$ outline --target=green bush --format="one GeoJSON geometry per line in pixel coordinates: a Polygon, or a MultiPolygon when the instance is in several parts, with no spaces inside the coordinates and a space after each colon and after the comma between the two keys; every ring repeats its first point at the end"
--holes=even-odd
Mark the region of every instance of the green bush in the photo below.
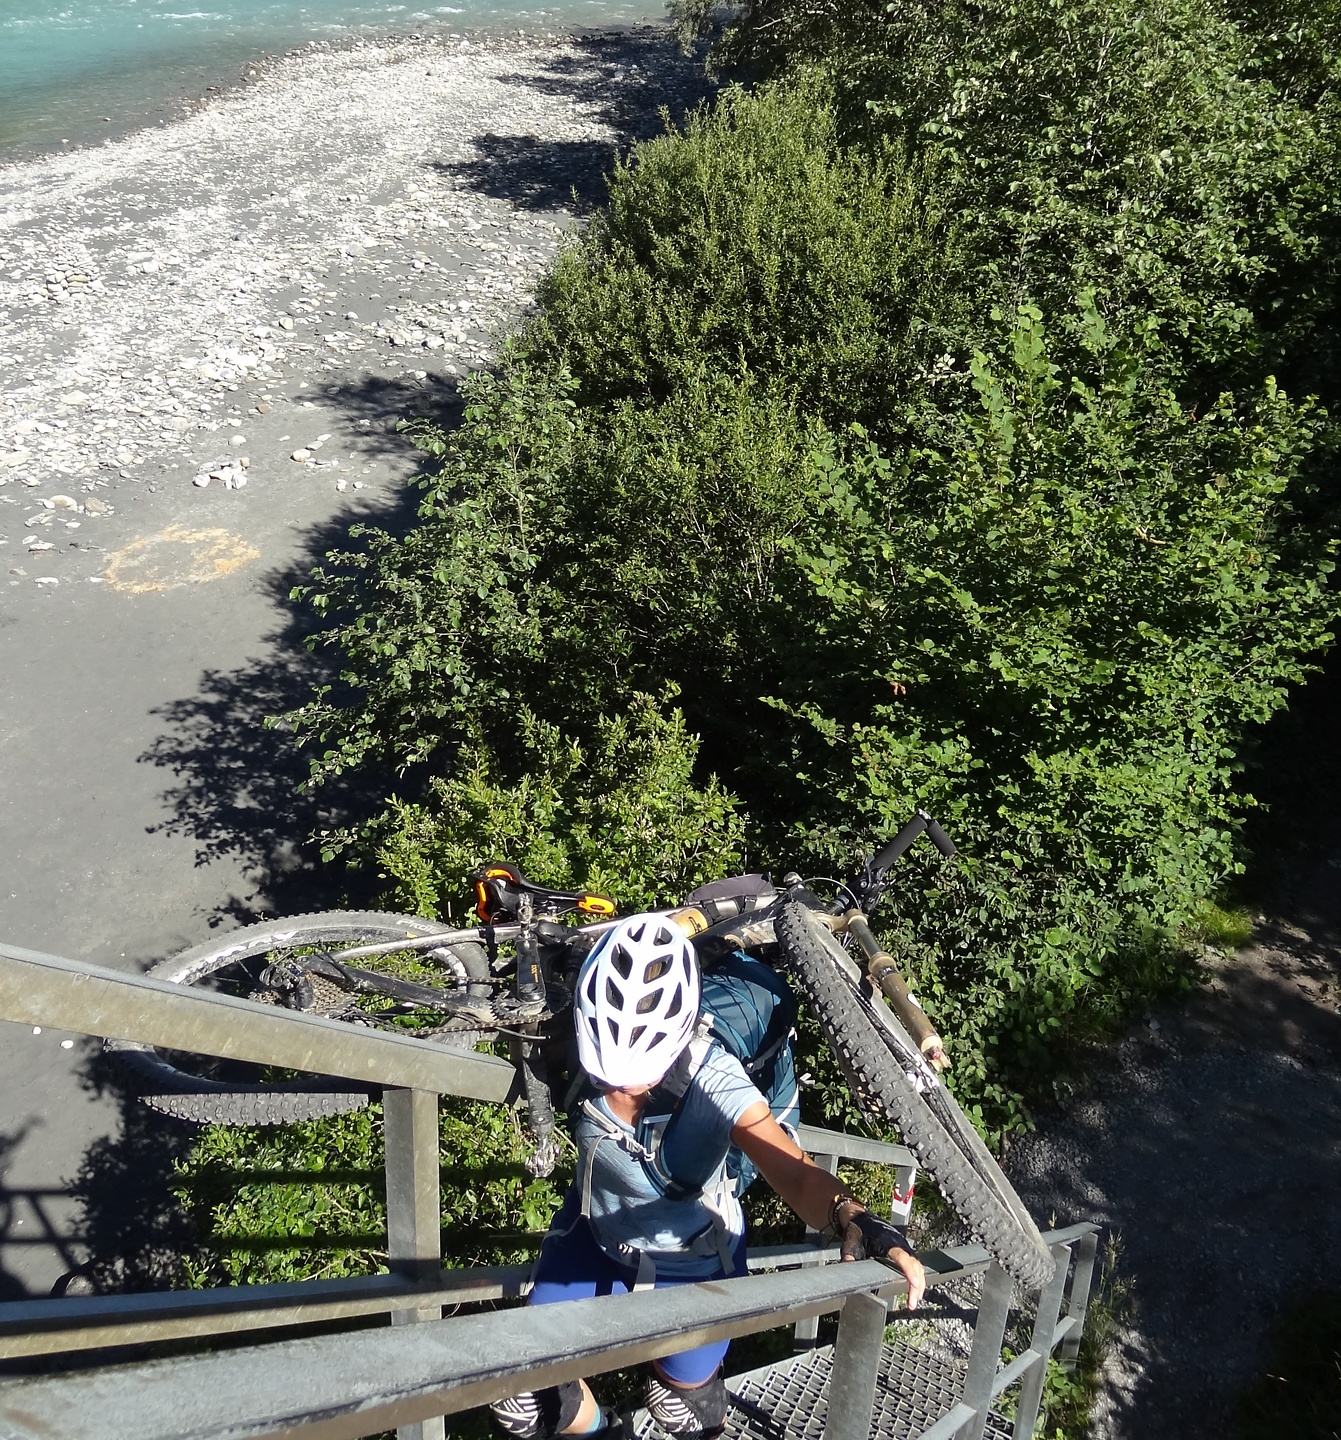
{"type": "Polygon", "coordinates": [[[834,87],[845,133],[864,142],[896,136],[935,177],[935,201],[944,214],[958,218],[983,285],[1057,311],[1080,289],[1092,285],[1113,304],[1152,314],[1193,387],[1188,403],[1273,372],[1291,387],[1335,398],[1338,224],[1329,181],[1337,162],[1338,7],[1263,0],[1029,0],[988,11],[962,0],[909,0],[903,4],[746,0],[720,46],[723,59],[769,74],[804,78],[817,67],[834,87]]]}
{"type": "Polygon", "coordinates": [[[373,762],[398,764],[424,792],[331,844],[378,863],[408,904],[436,907],[472,858],[508,846],[554,878],[603,879],[634,903],[665,899],[748,844],[756,862],[841,872],[922,802],[942,818],[965,851],[957,866],[910,862],[887,925],[957,1056],[953,1083],[990,1130],[1022,1123],[1021,1090],[1045,1087],[1066,1038],[1105,1026],[1178,978],[1177,936],[1193,909],[1234,870],[1234,753],[1244,726],[1267,716],[1330,635],[1333,530],[1317,490],[1333,452],[1324,412],[1285,393],[1264,367],[1321,315],[1328,210],[1312,177],[1326,148],[1322,122],[1250,72],[1256,52],[1223,16],[1175,0],[1147,12],[1038,7],[956,29],[966,91],[953,122],[893,116],[889,95],[931,64],[909,24],[869,64],[726,96],[715,110],[635,152],[613,177],[611,206],[554,267],[536,317],[491,374],[470,383],[463,426],[418,437],[435,463],[416,530],[334,558],[307,589],[344,661],[345,696],[326,691],[291,719],[312,750],[314,779],[373,762]],[[655,805],[629,800],[645,783],[611,767],[640,724],[655,805]],[[1000,49],[1028,23],[1035,40],[1007,65],[1000,49]],[[1180,133],[1172,160],[1148,148],[1170,124],[1180,133]],[[644,697],[672,693],[684,713],[667,718],[644,697]],[[698,812],[713,834],[685,848],[698,812]]]}
{"type": "MultiPolygon", "coordinates": [[[[178,1164],[176,1195],[195,1223],[200,1243],[196,1255],[186,1261],[186,1279],[190,1287],[269,1283],[381,1273],[387,1270],[384,1157],[379,1103],[333,1119],[257,1129],[205,1126],[186,1160],[178,1164]]],[[[561,1195],[566,1177],[535,1179],[520,1162],[528,1147],[515,1110],[446,1097],[440,1103],[443,1253],[447,1264],[512,1263],[532,1259],[561,1195]]]]}
{"type": "Polygon", "coordinates": [[[357,835],[356,857],[374,857],[390,903],[411,913],[468,924],[469,876],[483,861],[506,857],[531,875],[557,886],[583,886],[619,896],[625,909],[652,907],[660,896],[684,894],[701,882],[741,868],[744,828],[735,802],[711,776],[700,788],[691,777],[698,748],[678,711],[664,717],[649,697],[634,697],[627,714],[597,722],[591,753],[562,738],[556,728],[523,710],[518,767],[510,778],[500,774],[497,759],[481,744],[463,747],[452,779],[431,779],[424,801],[411,803],[390,796],[385,810],[357,835]]]}

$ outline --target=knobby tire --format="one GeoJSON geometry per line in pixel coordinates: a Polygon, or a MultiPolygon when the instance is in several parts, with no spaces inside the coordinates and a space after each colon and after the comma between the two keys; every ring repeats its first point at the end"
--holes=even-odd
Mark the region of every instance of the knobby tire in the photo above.
{"type": "MultiPolygon", "coordinates": [[[[104,1046],[120,1069],[128,1075],[143,1102],[159,1112],[190,1122],[244,1126],[284,1124],[333,1116],[365,1107],[376,1090],[348,1081],[315,1077],[283,1082],[250,1084],[207,1079],[180,1068],[153,1047],[111,1039],[104,1046]]],[[[426,936],[449,928],[436,922],[387,912],[319,912],[245,927],[212,939],[148,970],[150,977],[184,985],[201,985],[241,961],[284,948],[313,947],[336,949],[353,944],[426,936]]],[[[477,971],[464,947],[454,947],[472,972],[477,971]]],[[[480,1038],[477,1031],[462,1031],[461,1044],[480,1038]]],[[[481,973],[471,973],[472,980],[488,979],[487,963],[481,973]]]]}
{"type": "Polygon", "coordinates": [[[1040,1289],[1054,1274],[1054,1261],[1036,1226],[979,1135],[943,1084],[923,1096],[908,1078],[870,1007],[873,1002],[853,986],[843,968],[848,959],[835,937],[803,904],[787,901],[775,926],[782,953],[838,1059],[841,1070],[863,1108],[892,1123],[922,1166],[935,1178],[944,1197],[988,1251],[1017,1281],[1031,1289],[1040,1289]]]}

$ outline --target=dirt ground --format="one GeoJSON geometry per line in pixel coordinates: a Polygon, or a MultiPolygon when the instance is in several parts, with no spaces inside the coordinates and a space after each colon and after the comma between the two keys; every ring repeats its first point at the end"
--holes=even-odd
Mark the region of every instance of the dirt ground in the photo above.
{"type": "Polygon", "coordinates": [[[1011,1176],[1036,1214],[1058,1220],[1097,1219],[1120,1238],[1121,1272],[1130,1281],[1133,1305],[1107,1363],[1093,1431],[1097,1440],[1187,1440],[1228,1435],[1235,1399],[1263,1372],[1271,1335],[1291,1309],[1313,1295],[1341,1289],[1341,857],[1318,863],[1282,905],[1292,922],[1262,917],[1255,946],[1212,961],[1206,982],[1184,1005],[1155,1013],[1127,1037],[1066,1117],[1040,1117],[1039,1132],[1012,1155],[1011,1176]]]}

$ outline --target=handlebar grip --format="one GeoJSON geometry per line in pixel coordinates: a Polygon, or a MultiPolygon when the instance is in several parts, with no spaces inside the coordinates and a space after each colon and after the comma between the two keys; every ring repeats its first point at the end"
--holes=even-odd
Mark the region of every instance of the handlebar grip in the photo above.
{"type": "Polygon", "coordinates": [[[953,858],[957,852],[954,844],[935,820],[927,816],[926,823],[926,831],[929,838],[945,858],[953,858]]]}
{"type": "Polygon", "coordinates": [[[870,868],[877,876],[894,864],[911,845],[928,827],[928,821],[918,814],[900,830],[892,840],[873,857],[870,868]]]}

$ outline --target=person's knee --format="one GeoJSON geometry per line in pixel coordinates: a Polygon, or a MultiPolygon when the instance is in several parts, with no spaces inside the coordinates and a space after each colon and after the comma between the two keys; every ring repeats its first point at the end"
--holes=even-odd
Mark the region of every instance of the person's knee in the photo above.
{"type": "Polygon", "coordinates": [[[497,1427],[507,1435],[523,1440],[550,1440],[566,1431],[576,1420],[583,1403],[584,1392],[580,1381],[570,1381],[561,1385],[532,1392],[525,1392],[493,1403],[490,1407],[497,1427]]]}
{"type": "Polygon", "coordinates": [[[706,1440],[721,1433],[727,1417],[728,1397],[720,1367],[708,1382],[691,1388],[676,1384],[654,1372],[649,1380],[646,1405],[649,1413],[662,1429],[684,1440],[706,1440]]]}

